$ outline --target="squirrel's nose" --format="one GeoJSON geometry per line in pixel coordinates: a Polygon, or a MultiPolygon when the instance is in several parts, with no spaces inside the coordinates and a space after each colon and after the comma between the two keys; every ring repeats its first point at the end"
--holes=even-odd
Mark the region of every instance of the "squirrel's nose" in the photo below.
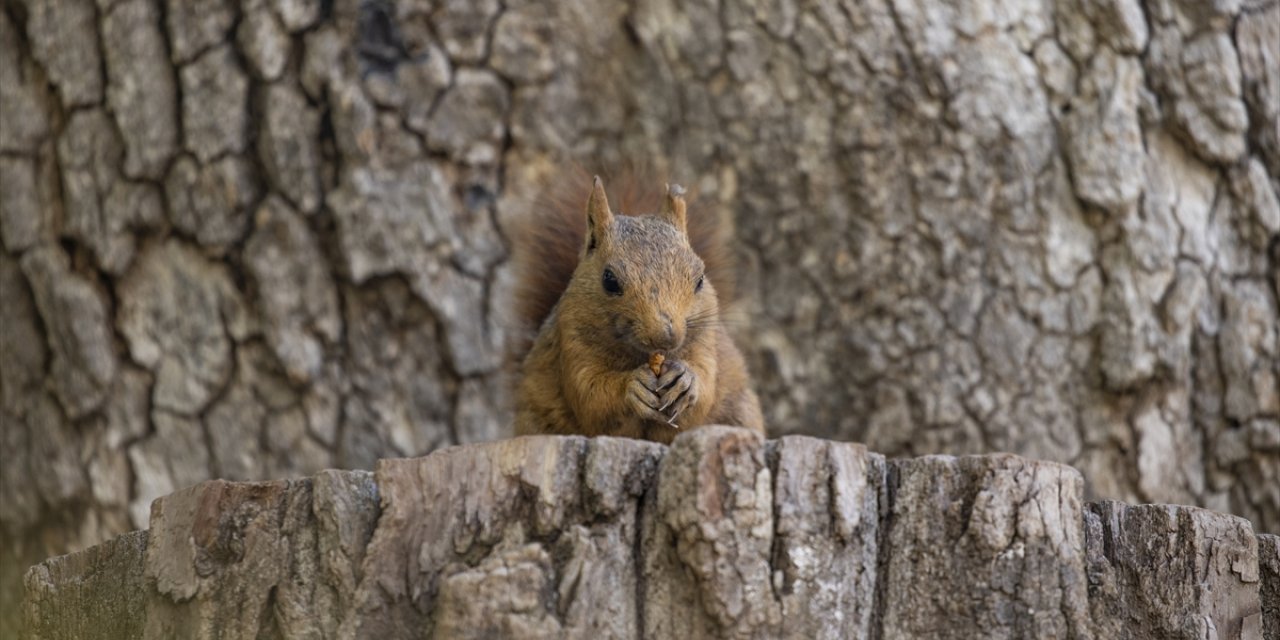
{"type": "Polygon", "coordinates": [[[630,335],[634,345],[648,352],[657,351],[672,351],[681,346],[684,338],[682,327],[676,324],[669,313],[659,312],[655,316],[645,321],[630,321],[627,331],[630,335]]]}
{"type": "Polygon", "coordinates": [[[669,313],[660,313],[659,318],[659,326],[654,337],[655,347],[665,350],[671,350],[677,348],[682,340],[682,337],[669,313]]]}

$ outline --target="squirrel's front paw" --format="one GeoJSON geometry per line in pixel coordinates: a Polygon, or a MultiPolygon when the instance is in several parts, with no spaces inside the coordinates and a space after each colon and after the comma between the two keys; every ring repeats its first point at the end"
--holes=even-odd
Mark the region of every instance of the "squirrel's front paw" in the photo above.
{"type": "Polygon", "coordinates": [[[695,373],[683,361],[668,361],[667,365],[661,376],[657,379],[656,390],[659,395],[658,411],[668,416],[665,421],[676,426],[676,420],[680,414],[697,401],[698,397],[698,387],[695,373]]]}
{"type": "Polygon", "coordinates": [[[661,422],[668,422],[668,417],[658,411],[660,404],[660,395],[658,384],[659,379],[646,364],[633,371],[627,386],[626,400],[629,407],[641,418],[661,422]]]}

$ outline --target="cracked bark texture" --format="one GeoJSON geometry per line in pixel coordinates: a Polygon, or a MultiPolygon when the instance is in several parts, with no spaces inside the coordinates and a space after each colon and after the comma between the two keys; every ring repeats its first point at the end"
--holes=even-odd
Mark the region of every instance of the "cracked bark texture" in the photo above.
{"type": "MultiPolygon", "coordinates": [[[[0,636],[12,629],[21,566],[146,525],[151,500],[210,477],[244,480],[302,476],[327,467],[371,469],[379,457],[419,455],[439,447],[506,436],[510,394],[502,369],[510,239],[502,231],[568,157],[591,167],[638,159],[697,189],[704,212],[734,220],[748,301],[731,316],[756,378],[771,434],[802,433],[864,442],[889,456],[1006,451],[1077,465],[1092,497],[1202,505],[1246,517],[1262,530],[1280,531],[1280,4],[1274,0],[741,1],[593,0],[554,3],[384,0],[11,0],[0,9],[0,551],[0,636]]],[[[516,549],[510,561],[536,581],[547,572],[541,555],[516,549]]],[[[1068,617],[1006,621],[1012,630],[1073,628],[1068,617]]],[[[688,624],[726,624],[737,605],[725,601],[688,624]]],[[[741,611],[753,624],[789,614],[783,597],[777,610],[741,611]]],[[[442,590],[456,616],[480,615],[442,590]]],[[[756,554],[749,541],[728,539],[738,554],[756,554]]],[[[690,540],[680,553],[697,555],[707,541],[690,540]]],[[[1028,603],[975,602],[998,610],[1028,603]]]]}
{"type": "Polygon", "coordinates": [[[1218,638],[1239,640],[1275,637],[1275,536],[1257,535],[1245,519],[1186,506],[1083,503],[1083,476],[1070,466],[1008,455],[936,456],[889,461],[861,445],[791,435],[771,442],[741,428],[710,427],[679,436],[671,447],[634,440],[543,436],[446,448],[422,458],[381,460],[374,471],[325,471],[307,478],[250,483],[208,481],[156,500],[148,529],[36,565],[26,573],[24,610],[32,640],[72,638],[85,631],[112,630],[121,638],[690,638],[1218,638]]]}

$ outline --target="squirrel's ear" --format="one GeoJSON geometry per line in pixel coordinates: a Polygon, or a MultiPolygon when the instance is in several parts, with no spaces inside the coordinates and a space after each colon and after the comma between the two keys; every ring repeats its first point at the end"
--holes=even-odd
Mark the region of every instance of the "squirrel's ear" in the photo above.
{"type": "Polygon", "coordinates": [[[686,203],[684,197],[685,190],[679,184],[667,184],[666,189],[666,195],[659,213],[659,217],[672,224],[682,233],[687,233],[687,224],[686,203]]]}
{"type": "Polygon", "coordinates": [[[602,243],[611,226],[613,219],[613,214],[610,209],[607,197],[605,193],[602,181],[599,176],[595,176],[592,190],[587,203],[587,252],[589,253],[602,243]]]}

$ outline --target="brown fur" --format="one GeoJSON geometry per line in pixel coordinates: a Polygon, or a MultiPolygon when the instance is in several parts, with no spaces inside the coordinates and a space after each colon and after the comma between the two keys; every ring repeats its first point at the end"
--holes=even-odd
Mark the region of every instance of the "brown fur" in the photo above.
{"type": "Polygon", "coordinates": [[[732,288],[726,236],[713,217],[685,211],[683,198],[650,188],[658,197],[648,200],[633,197],[637,189],[624,181],[615,192],[624,194],[620,215],[614,215],[606,204],[603,187],[597,184],[583,215],[583,187],[571,201],[567,192],[554,193],[526,228],[513,235],[519,284],[518,314],[527,327],[540,327],[523,363],[517,398],[517,434],[547,433],[626,436],[668,442],[680,431],[667,423],[640,416],[627,393],[652,352],[666,353],[665,369],[685,367],[691,386],[686,405],[674,421],[686,429],[713,423],[740,425],[763,431],[761,413],[742,358],[719,319],[721,290],[732,288]],[[606,268],[615,272],[623,292],[612,296],[603,289],[602,274],[606,268]],[[695,283],[705,273],[702,289],[695,283]]]}
{"type": "MultiPolygon", "coordinates": [[[[535,202],[530,213],[516,220],[512,234],[514,247],[512,264],[517,274],[515,316],[524,337],[514,354],[517,360],[525,355],[532,339],[565,291],[577,267],[585,236],[586,224],[583,207],[593,177],[580,169],[574,169],[569,176],[549,185],[535,202]]],[[[736,302],[736,266],[731,249],[729,227],[714,211],[698,211],[696,197],[690,196],[688,229],[689,243],[706,265],[707,279],[715,285],[721,309],[728,308],[736,302]]],[[[663,180],[649,176],[643,171],[622,171],[615,174],[601,176],[607,187],[614,213],[633,216],[658,212],[663,198],[663,180]]]]}

